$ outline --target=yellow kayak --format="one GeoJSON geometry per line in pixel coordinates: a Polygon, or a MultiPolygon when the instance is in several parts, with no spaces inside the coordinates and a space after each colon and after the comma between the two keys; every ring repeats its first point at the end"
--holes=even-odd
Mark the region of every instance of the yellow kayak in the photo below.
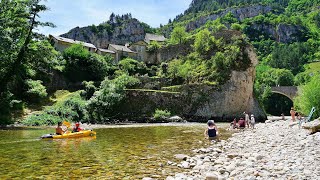
{"type": "Polygon", "coordinates": [[[86,137],[95,136],[96,134],[96,132],[92,130],[83,130],[83,131],[71,133],[67,133],[62,135],[51,134],[47,134],[40,137],[43,139],[56,139],[73,138],[77,138],[86,137]]]}

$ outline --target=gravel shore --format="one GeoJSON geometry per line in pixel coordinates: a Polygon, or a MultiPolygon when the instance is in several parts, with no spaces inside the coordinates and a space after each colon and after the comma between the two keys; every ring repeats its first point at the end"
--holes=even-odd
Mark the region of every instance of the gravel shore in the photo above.
{"type": "Polygon", "coordinates": [[[230,140],[213,143],[211,147],[195,150],[198,154],[193,157],[188,157],[177,166],[181,167],[183,173],[179,173],[174,176],[170,176],[165,179],[170,180],[200,180],[204,179],[208,180],[223,179],[246,179],[250,180],[259,179],[320,179],[320,133],[309,135],[308,131],[303,129],[299,129],[298,125],[294,125],[288,120],[280,120],[272,122],[257,124],[255,130],[248,129],[234,133],[230,140]]]}

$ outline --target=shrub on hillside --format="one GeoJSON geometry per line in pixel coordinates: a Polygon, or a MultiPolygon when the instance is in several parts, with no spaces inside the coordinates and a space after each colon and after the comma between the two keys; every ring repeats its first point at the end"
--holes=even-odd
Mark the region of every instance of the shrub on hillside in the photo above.
{"type": "Polygon", "coordinates": [[[106,122],[110,119],[109,118],[113,116],[116,108],[122,101],[125,97],[125,88],[133,85],[139,82],[139,80],[125,74],[122,74],[122,75],[110,81],[107,77],[101,84],[99,90],[94,93],[94,94],[88,102],[87,109],[89,114],[90,120],[101,123],[106,122]]]}
{"type": "Polygon", "coordinates": [[[38,80],[33,80],[29,79],[25,81],[27,88],[26,95],[27,99],[31,102],[38,102],[42,99],[44,99],[48,95],[46,91],[46,87],[42,85],[42,81],[38,80]]]}
{"type": "Polygon", "coordinates": [[[77,93],[74,93],[64,101],[62,102],[56,103],[55,105],[45,108],[45,109],[42,113],[38,114],[34,114],[27,117],[22,123],[26,125],[38,126],[41,125],[55,125],[58,123],[57,122],[65,120],[70,121],[79,121],[86,122],[87,120],[86,102],[84,99],[82,99],[79,92],[75,92],[77,93]]]}
{"type": "Polygon", "coordinates": [[[163,120],[164,120],[170,117],[171,114],[172,113],[166,110],[164,110],[156,109],[154,115],[153,113],[153,117],[156,121],[163,120]]]}
{"type": "Polygon", "coordinates": [[[312,77],[311,81],[307,83],[303,86],[301,86],[298,95],[298,97],[294,99],[294,103],[297,108],[303,112],[303,114],[309,114],[309,113],[313,106],[314,107],[316,108],[316,113],[315,111],[314,116],[315,118],[320,117],[320,103],[319,99],[320,95],[320,75],[315,75],[317,76],[312,77]]]}
{"type": "Polygon", "coordinates": [[[97,88],[95,86],[93,81],[88,81],[90,82],[85,81],[83,82],[82,83],[83,87],[84,85],[84,90],[81,91],[80,94],[83,98],[87,100],[91,98],[96,90],[97,88]]]}
{"type": "Polygon", "coordinates": [[[128,73],[128,74],[132,76],[137,74],[142,75],[148,74],[148,69],[145,63],[141,62],[138,61],[130,58],[128,58],[121,60],[119,63],[119,68],[120,70],[128,73]]]}
{"type": "Polygon", "coordinates": [[[92,81],[99,81],[103,80],[105,76],[107,76],[110,69],[111,69],[112,63],[112,58],[109,56],[103,56],[93,53],[91,53],[87,50],[81,45],[72,45],[72,46],[66,49],[63,54],[64,58],[66,59],[65,72],[68,79],[73,82],[92,81]]]}

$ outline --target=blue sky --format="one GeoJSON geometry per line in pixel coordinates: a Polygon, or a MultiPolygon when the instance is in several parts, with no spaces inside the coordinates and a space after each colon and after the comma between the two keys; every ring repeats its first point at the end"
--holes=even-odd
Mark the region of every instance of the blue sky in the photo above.
{"type": "Polygon", "coordinates": [[[94,24],[97,25],[108,20],[111,13],[113,12],[120,15],[127,13],[131,13],[133,17],[154,27],[159,27],[160,24],[166,24],[170,18],[173,19],[177,15],[184,12],[189,6],[192,0],[47,0],[44,4],[51,9],[40,14],[40,21],[46,21],[54,23],[57,27],[55,28],[43,28],[39,29],[42,34],[49,35],[47,34],[59,35],[67,32],[71,29],[78,26],[81,27],[94,24]]]}

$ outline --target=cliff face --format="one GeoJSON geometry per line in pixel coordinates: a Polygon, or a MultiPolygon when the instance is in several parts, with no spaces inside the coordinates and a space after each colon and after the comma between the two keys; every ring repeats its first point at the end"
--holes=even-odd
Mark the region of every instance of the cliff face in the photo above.
{"type": "MultiPolygon", "coordinates": [[[[232,71],[230,80],[222,86],[210,86],[202,84],[196,85],[185,85],[179,88],[176,93],[159,91],[151,91],[135,90],[127,91],[127,98],[125,102],[119,109],[119,116],[116,118],[126,118],[136,120],[140,120],[152,116],[156,109],[166,109],[175,114],[182,116],[192,121],[202,121],[211,118],[218,120],[228,121],[236,117],[240,117],[244,111],[252,113],[256,116],[257,120],[263,121],[267,118],[264,112],[260,107],[253,95],[253,86],[255,78],[255,67],[258,63],[257,57],[252,46],[247,45],[244,49],[250,60],[250,67],[243,71],[232,71]]],[[[176,52],[176,54],[184,53],[185,49],[181,49],[182,52],[176,52]]]]}
{"type": "Polygon", "coordinates": [[[144,25],[135,18],[131,18],[121,22],[121,23],[108,24],[108,22],[100,25],[96,27],[94,26],[89,26],[80,28],[78,27],[72,29],[67,33],[60,35],[63,37],[91,43],[98,47],[106,48],[108,44],[121,44],[123,45],[128,42],[136,42],[144,39],[145,33],[146,33],[145,29],[146,29],[144,25]]]}
{"type": "Polygon", "coordinates": [[[241,116],[244,111],[252,113],[257,117],[261,119],[265,118],[265,113],[260,109],[258,104],[254,97],[253,92],[253,86],[255,78],[255,67],[258,63],[256,55],[252,47],[248,46],[245,50],[249,56],[251,62],[251,66],[245,71],[233,71],[230,79],[227,83],[223,85],[219,91],[215,91],[209,90],[208,97],[208,101],[197,108],[194,114],[195,116],[210,117],[228,117],[231,119],[234,115],[234,117],[241,116]]]}
{"type": "Polygon", "coordinates": [[[261,24],[255,23],[248,27],[244,30],[245,34],[247,34],[249,38],[255,40],[255,39],[259,39],[262,34],[266,37],[264,38],[269,38],[276,41],[284,43],[298,42],[305,41],[307,40],[306,36],[308,35],[304,32],[308,32],[307,31],[304,27],[295,25],[283,24],[276,25],[268,24],[261,24]]]}
{"type": "Polygon", "coordinates": [[[254,6],[243,7],[237,8],[228,8],[219,13],[209,15],[205,16],[201,16],[201,17],[195,20],[190,22],[186,25],[186,29],[187,31],[191,31],[196,29],[206,24],[207,21],[212,21],[224,16],[228,13],[231,12],[235,18],[236,18],[240,21],[244,20],[246,18],[251,18],[259,15],[260,14],[266,14],[272,11],[272,8],[269,6],[256,5],[254,6]]]}
{"type": "MultiPolygon", "coordinates": [[[[281,23],[281,24],[274,25],[266,23],[255,23],[248,27],[244,29],[244,33],[248,35],[248,37],[252,40],[258,39],[261,35],[263,35],[279,42],[288,43],[299,41],[305,41],[306,34],[307,30],[304,27],[296,25],[286,24],[281,23]]],[[[208,15],[202,16],[191,21],[187,23],[185,27],[188,32],[192,31],[204,25],[209,21],[213,21],[226,15],[230,12],[233,16],[235,18],[241,22],[242,21],[247,18],[252,18],[262,14],[262,15],[270,13],[282,13],[278,10],[274,10],[271,6],[261,5],[254,5],[250,6],[233,8],[228,8],[219,12],[208,15]]],[[[163,32],[168,38],[173,29],[169,28],[163,32]]],[[[194,3],[198,3],[195,0],[194,3]]]]}

